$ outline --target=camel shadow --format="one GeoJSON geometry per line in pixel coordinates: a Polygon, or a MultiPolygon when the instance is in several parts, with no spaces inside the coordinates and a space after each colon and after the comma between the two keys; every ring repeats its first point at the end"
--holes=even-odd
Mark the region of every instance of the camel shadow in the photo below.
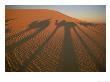
{"type": "Polygon", "coordinates": [[[46,20],[41,21],[37,23],[33,22],[30,24],[29,25],[28,31],[29,29],[38,28],[40,30],[37,30],[33,33],[32,34],[27,36],[28,37],[23,38],[20,40],[8,46],[6,46],[6,52],[12,51],[14,49],[18,46],[26,42],[32,38],[45,29],[46,29],[46,26],[47,28],[50,23],[50,19],[46,19],[46,20]]]}
{"type": "Polygon", "coordinates": [[[33,29],[38,30],[44,27],[45,27],[46,21],[49,20],[48,18],[47,20],[39,21],[41,22],[37,21],[34,21],[29,24],[28,27],[20,32],[18,32],[18,33],[11,36],[5,39],[7,40],[11,39],[20,35],[24,33],[33,29]]]}
{"type": "Polygon", "coordinates": [[[8,40],[18,36],[28,31],[36,28],[37,30],[38,21],[34,21],[28,25],[28,27],[20,32],[17,33],[11,36],[6,38],[6,40],[8,40]]]}
{"type": "Polygon", "coordinates": [[[77,26],[77,24],[73,22],[68,22],[64,20],[60,21],[56,20],[56,23],[55,23],[57,26],[57,28],[64,27],[64,42],[63,46],[64,44],[63,49],[63,58],[62,56],[63,60],[62,63],[61,63],[63,67],[62,71],[66,72],[70,72],[75,71],[73,72],[79,71],[79,68],[77,63],[77,59],[75,54],[74,47],[72,41],[71,32],[71,28],[73,28],[77,26]]]}

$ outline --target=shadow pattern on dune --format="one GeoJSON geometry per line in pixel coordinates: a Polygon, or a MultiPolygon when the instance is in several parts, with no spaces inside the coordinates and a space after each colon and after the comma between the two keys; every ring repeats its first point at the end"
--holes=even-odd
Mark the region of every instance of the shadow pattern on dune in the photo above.
{"type": "MultiPolygon", "coordinates": [[[[25,71],[27,66],[32,63],[32,59],[33,61],[37,56],[38,55],[39,55],[45,46],[47,43],[48,45],[49,40],[52,38],[59,28],[63,27],[64,29],[64,35],[63,50],[63,55],[62,57],[63,61],[61,62],[62,68],[63,66],[62,71],[65,72],[78,72],[80,71],[77,58],[76,55],[73,43],[74,42],[71,42],[75,40],[72,40],[71,31],[71,29],[73,29],[75,33],[78,37],[80,41],[86,50],[87,52],[91,57],[91,58],[96,65],[98,70],[101,71],[106,71],[105,66],[101,64],[100,63],[96,58],[94,54],[95,53],[92,53],[90,49],[81,36],[77,31],[75,28],[75,27],[79,28],[80,31],[91,40],[96,44],[100,47],[97,43],[97,42],[93,40],[93,39],[80,29],[76,23],[72,22],[68,22],[64,20],[58,21],[57,19],[55,23],[56,27],[54,30],[47,38],[31,55],[27,60],[23,62],[23,65],[21,65],[19,70],[16,71],[23,71],[21,72],[25,71]]],[[[13,36],[14,37],[15,37],[23,33],[32,29],[36,29],[36,31],[30,35],[29,35],[26,37],[12,44],[13,45],[6,46],[6,52],[9,52],[16,48],[18,46],[26,42],[35,36],[46,28],[47,28],[50,23],[50,19],[48,19],[38,22],[39,21],[34,21],[28,25],[28,28],[24,30],[13,36]]]]}

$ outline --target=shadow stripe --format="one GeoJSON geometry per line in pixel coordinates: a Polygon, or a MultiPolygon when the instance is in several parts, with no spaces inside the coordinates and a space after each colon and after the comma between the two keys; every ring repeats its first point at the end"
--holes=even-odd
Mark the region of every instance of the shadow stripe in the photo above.
{"type": "Polygon", "coordinates": [[[78,66],[77,59],[75,55],[75,53],[72,41],[71,33],[70,29],[72,28],[69,27],[65,27],[64,30],[64,55],[63,53],[64,58],[62,59],[64,59],[63,64],[63,71],[66,72],[79,72],[80,71],[78,66]]]}
{"type": "MultiPolygon", "coordinates": [[[[91,37],[79,27],[78,28],[83,34],[84,32],[84,35],[88,37],[94,44],[95,42],[95,45],[104,53],[102,54],[106,54],[106,48],[100,45],[96,40],[91,37]]],[[[106,59],[104,59],[104,64],[106,61],[106,59]]]]}

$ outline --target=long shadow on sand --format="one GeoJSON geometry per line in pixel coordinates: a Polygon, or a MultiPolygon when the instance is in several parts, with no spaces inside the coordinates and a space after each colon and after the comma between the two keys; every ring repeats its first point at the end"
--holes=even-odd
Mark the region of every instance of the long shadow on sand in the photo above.
{"type": "Polygon", "coordinates": [[[8,46],[6,46],[6,52],[9,52],[16,48],[17,46],[21,45],[21,44],[26,42],[35,36],[42,31],[47,27],[48,27],[48,26],[50,22],[49,20],[51,19],[46,19],[48,20],[44,20],[38,23],[33,23],[35,24],[34,26],[32,21],[32,25],[29,25],[29,27],[30,29],[34,27],[36,24],[36,28],[38,28],[38,30],[35,30],[37,31],[28,36],[24,38],[23,39],[16,42],[8,46]]]}
{"type": "Polygon", "coordinates": [[[64,41],[63,54],[63,60],[62,64],[63,68],[62,71],[67,72],[76,72],[80,71],[78,65],[76,55],[74,50],[74,46],[72,42],[71,31],[72,26],[73,28],[77,25],[75,23],[71,22],[67,22],[64,20],[63,20],[59,22],[57,20],[56,22],[57,26],[59,27],[63,26],[64,28],[64,41]]]}

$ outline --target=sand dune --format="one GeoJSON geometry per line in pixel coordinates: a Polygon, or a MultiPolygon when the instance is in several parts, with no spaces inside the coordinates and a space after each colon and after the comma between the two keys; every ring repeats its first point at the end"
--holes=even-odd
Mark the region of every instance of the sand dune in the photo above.
{"type": "Polygon", "coordinates": [[[105,72],[106,70],[106,32],[106,25],[104,24],[97,24],[85,22],[81,20],[65,15],[57,11],[42,9],[6,9],[6,30],[5,34],[6,34],[5,40],[6,46],[6,54],[5,58],[6,60],[5,65],[6,71],[12,72],[17,71],[35,71],[33,72],[47,71],[52,72],[50,71],[59,72],[81,72],[85,71],[87,72],[92,71],[97,72],[97,71],[101,72],[105,72]]]}

